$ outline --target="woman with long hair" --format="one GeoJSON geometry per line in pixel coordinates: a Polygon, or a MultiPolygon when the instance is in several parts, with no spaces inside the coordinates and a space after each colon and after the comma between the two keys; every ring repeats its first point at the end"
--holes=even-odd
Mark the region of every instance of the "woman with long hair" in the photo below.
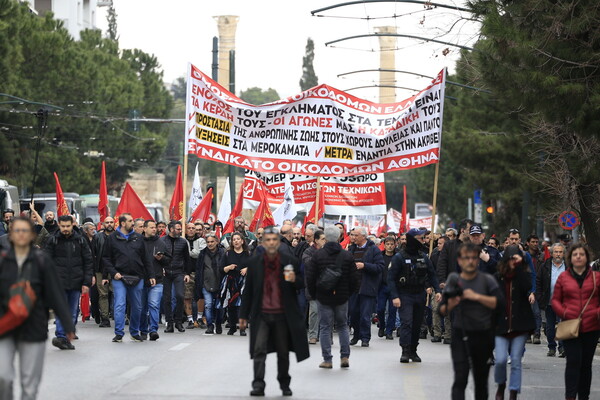
{"type": "Polygon", "coordinates": [[[511,245],[506,248],[502,259],[498,265],[496,276],[499,285],[505,296],[505,309],[499,312],[497,323],[495,341],[495,381],[498,386],[495,400],[503,400],[507,379],[507,364],[509,355],[511,360],[510,368],[509,399],[515,400],[520,392],[522,379],[522,369],[521,362],[524,352],[527,339],[535,329],[535,319],[529,301],[529,297],[532,287],[531,271],[524,259],[524,254],[517,245],[511,245]]]}
{"type": "MultiPolygon", "coordinates": [[[[250,258],[250,253],[246,242],[243,236],[239,232],[235,232],[231,235],[230,246],[222,258],[220,267],[225,275],[221,284],[220,305],[222,309],[227,308],[229,327],[228,335],[233,335],[237,330],[236,328],[238,320],[238,311],[241,304],[241,294],[245,279],[247,268],[247,263],[250,258]]],[[[240,336],[246,336],[245,330],[240,330],[240,336]]]]}
{"type": "Polygon", "coordinates": [[[552,301],[552,307],[557,316],[563,320],[581,319],[578,338],[564,340],[564,349],[566,353],[565,384],[565,399],[589,400],[592,375],[592,363],[600,333],[600,273],[592,270],[590,263],[592,259],[589,251],[584,244],[575,244],[570,250],[566,259],[568,269],[559,276],[555,286],[552,301]]]}

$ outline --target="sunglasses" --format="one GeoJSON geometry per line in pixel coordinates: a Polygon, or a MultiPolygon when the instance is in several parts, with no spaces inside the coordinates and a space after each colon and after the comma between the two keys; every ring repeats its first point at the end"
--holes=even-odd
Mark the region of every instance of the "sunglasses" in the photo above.
{"type": "Polygon", "coordinates": [[[518,229],[513,229],[515,228],[511,229],[510,228],[509,233],[520,233],[518,229]]]}

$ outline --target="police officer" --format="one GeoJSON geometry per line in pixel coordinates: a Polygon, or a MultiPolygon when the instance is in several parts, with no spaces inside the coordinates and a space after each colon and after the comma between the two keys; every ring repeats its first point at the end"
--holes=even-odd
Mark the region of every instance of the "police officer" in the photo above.
{"type": "Polygon", "coordinates": [[[423,239],[426,230],[412,229],[406,233],[406,247],[402,249],[393,257],[388,274],[388,286],[394,307],[399,308],[401,322],[400,345],[402,349],[401,363],[407,363],[411,361],[422,362],[416,351],[419,342],[420,326],[424,316],[426,299],[426,289],[432,286],[436,294],[436,301],[441,301],[441,293],[433,266],[427,255],[422,251],[423,239]]]}

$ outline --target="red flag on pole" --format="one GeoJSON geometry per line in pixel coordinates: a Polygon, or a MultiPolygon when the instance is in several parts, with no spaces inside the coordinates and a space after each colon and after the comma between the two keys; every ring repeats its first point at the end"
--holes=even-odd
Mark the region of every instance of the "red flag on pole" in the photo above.
{"type": "Polygon", "coordinates": [[[249,228],[250,231],[254,231],[261,227],[272,226],[275,224],[273,215],[272,215],[265,186],[262,182],[259,185],[259,194],[261,202],[256,212],[253,220],[249,228]]]}
{"type": "Polygon", "coordinates": [[[311,224],[317,224],[319,220],[324,216],[325,203],[324,190],[321,188],[319,192],[318,206],[319,208],[319,215],[317,216],[315,215],[316,211],[317,203],[316,199],[308,213],[305,219],[304,226],[311,224]]]}
{"type": "Polygon", "coordinates": [[[234,219],[242,214],[243,204],[243,183],[240,187],[238,196],[234,207],[232,211],[228,220],[223,229],[223,234],[232,233],[234,230],[234,219]]]}
{"type": "Polygon", "coordinates": [[[402,212],[401,231],[400,233],[406,233],[407,231],[408,224],[407,217],[407,198],[406,185],[404,185],[403,188],[403,199],[402,212]]]}
{"type": "Polygon", "coordinates": [[[105,163],[106,162],[102,161],[101,170],[100,186],[99,195],[98,210],[100,217],[100,222],[103,222],[110,214],[108,203],[108,199],[106,177],[105,163]]]}
{"type": "Polygon", "coordinates": [[[183,205],[184,201],[183,196],[183,187],[181,170],[181,166],[178,166],[176,182],[169,208],[169,216],[170,220],[181,220],[183,217],[183,205]]]}
{"type": "Polygon", "coordinates": [[[191,220],[195,222],[198,218],[204,222],[207,222],[209,219],[212,207],[213,193],[213,189],[211,187],[193,212],[191,216],[191,220]]]}
{"type": "Polygon", "coordinates": [[[154,219],[145,206],[139,197],[130,185],[127,182],[115,214],[115,219],[117,219],[120,215],[124,213],[128,213],[132,215],[133,219],[139,218],[143,218],[145,220],[154,220],[154,219]]]}
{"type": "Polygon", "coordinates": [[[54,172],[55,183],[56,191],[56,200],[57,208],[56,212],[58,217],[65,215],[70,215],[70,214],[59,180],[58,176],[56,172],[54,172]]]}

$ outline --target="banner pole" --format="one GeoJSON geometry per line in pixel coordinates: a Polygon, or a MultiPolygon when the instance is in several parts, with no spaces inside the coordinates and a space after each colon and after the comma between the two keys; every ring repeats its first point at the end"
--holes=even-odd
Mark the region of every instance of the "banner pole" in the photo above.
{"type": "Polygon", "coordinates": [[[321,185],[321,178],[319,175],[317,178],[317,182],[315,206],[315,224],[318,228],[319,224],[319,212],[320,204],[319,204],[321,185]]]}
{"type": "Polygon", "coordinates": [[[435,226],[437,202],[438,183],[439,177],[439,170],[440,162],[439,159],[435,166],[434,187],[433,192],[432,215],[431,229],[429,249],[430,258],[433,251],[433,244],[434,242],[433,237],[435,226]]]}
{"type": "Polygon", "coordinates": [[[187,209],[189,205],[186,200],[187,199],[186,194],[188,174],[188,141],[186,136],[184,145],[183,178],[183,199],[182,224],[183,232],[186,233],[186,227],[187,209]]]}

